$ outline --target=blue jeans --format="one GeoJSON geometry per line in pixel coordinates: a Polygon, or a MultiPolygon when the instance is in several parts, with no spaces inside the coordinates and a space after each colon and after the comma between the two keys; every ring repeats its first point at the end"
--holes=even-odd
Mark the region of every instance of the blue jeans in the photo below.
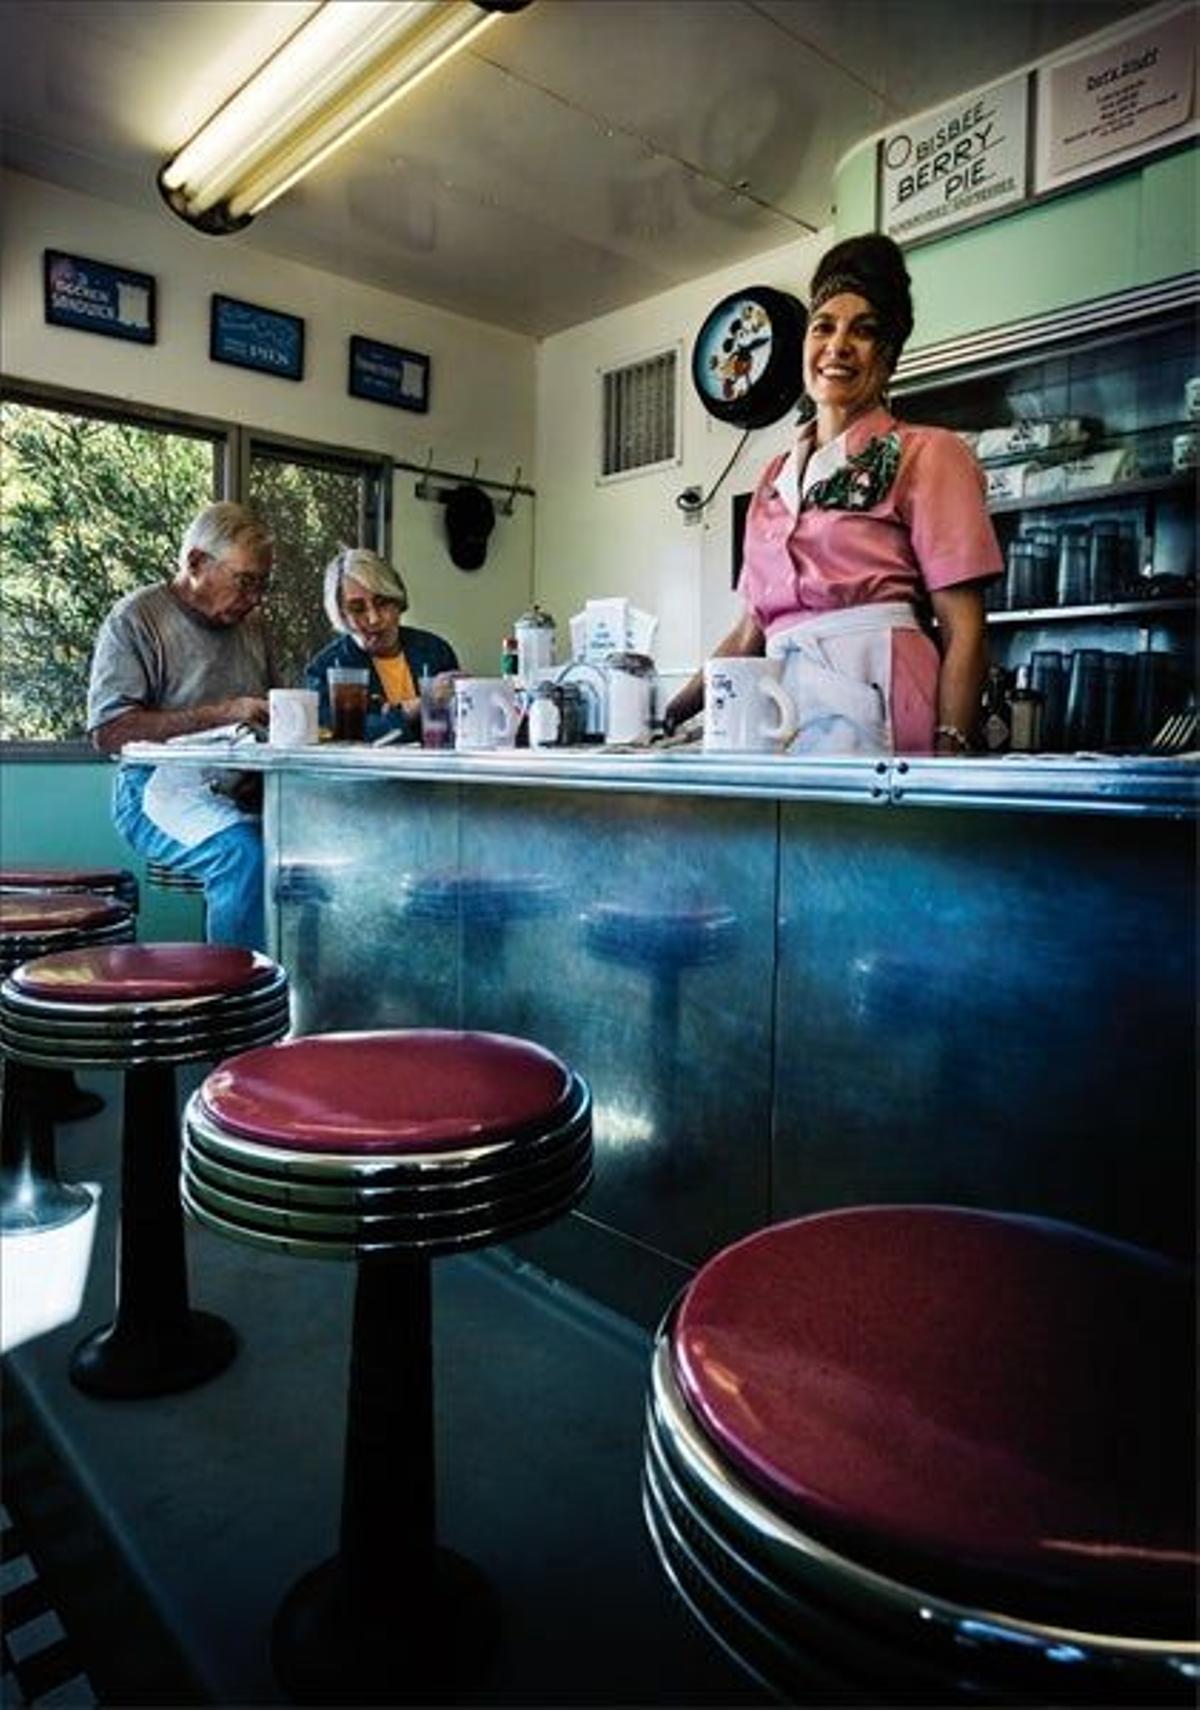
{"type": "Polygon", "coordinates": [[[150,860],[162,862],[203,881],[206,909],[206,936],[209,942],[265,950],[264,860],[260,820],[248,816],[242,821],[189,848],[162,831],[145,813],[142,801],[151,768],[120,766],[113,790],[113,820],[117,829],[134,850],[150,860]]]}

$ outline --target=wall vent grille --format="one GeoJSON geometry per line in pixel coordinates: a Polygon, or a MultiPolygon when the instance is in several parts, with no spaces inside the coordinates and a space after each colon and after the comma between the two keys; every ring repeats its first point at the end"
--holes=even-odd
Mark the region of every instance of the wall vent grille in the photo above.
{"type": "Polygon", "coordinates": [[[677,349],[671,349],[601,372],[602,410],[600,480],[665,467],[678,461],[678,408],[679,362],[677,349]]]}

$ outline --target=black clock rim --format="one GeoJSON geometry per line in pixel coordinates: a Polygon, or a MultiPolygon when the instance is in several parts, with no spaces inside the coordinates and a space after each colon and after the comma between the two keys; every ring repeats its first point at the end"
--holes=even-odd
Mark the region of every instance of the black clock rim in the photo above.
{"type": "Polygon", "coordinates": [[[787,333],[789,321],[795,330],[798,346],[802,343],[808,312],[800,299],[775,287],[755,285],[730,293],[718,301],[705,316],[693,342],[690,363],[693,385],[705,410],[718,420],[746,427],[761,427],[779,419],[797,404],[803,392],[802,372],[779,367],[789,360],[789,351],[781,346],[780,333],[787,333]],[[746,300],[757,303],[766,310],[772,325],[772,348],[765,371],[746,396],[725,403],[711,397],[703,383],[699,366],[700,350],[712,322],[746,300]]]}

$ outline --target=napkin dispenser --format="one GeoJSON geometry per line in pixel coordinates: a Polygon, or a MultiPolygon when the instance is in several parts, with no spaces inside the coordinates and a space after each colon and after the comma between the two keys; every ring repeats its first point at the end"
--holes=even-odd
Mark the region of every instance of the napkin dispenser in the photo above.
{"type": "Polygon", "coordinates": [[[588,599],[583,610],[570,618],[571,651],[574,659],[602,667],[612,654],[629,652],[652,656],[657,628],[657,618],[635,606],[623,597],[588,599]]]}

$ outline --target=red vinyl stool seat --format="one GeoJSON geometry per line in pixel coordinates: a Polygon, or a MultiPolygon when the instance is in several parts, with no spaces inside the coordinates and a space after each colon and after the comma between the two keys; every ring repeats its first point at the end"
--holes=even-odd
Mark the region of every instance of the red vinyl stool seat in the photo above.
{"type": "Polygon", "coordinates": [[[101,866],[6,866],[0,867],[0,892],[31,889],[45,891],[61,890],[89,892],[114,898],[136,913],[139,906],[139,890],[135,873],[125,868],[101,866]]]}
{"type": "MultiPolygon", "coordinates": [[[[88,1211],[94,1196],[81,1185],[61,1182],[56,1166],[55,1123],[93,1115],[104,1106],[101,1098],[76,1086],[71,1072],[58,1068],[29,1068],[3,1055],[3,1092],[0,1108],[0,1230],[7,1235],[36,1233],[65,1225],[88,1211]]],[[[134,936],[134,919],[129,907],[111,897],[75,889],[36,890],[16,882],[30,875],[31,869],[4,869],[2,880],[15,882],[0,891],[0,978],[26,962],[56,951],[86,945],[127,941],[134,936]]]]}
{"type": "Polygon", "coordinates": [[[699,1271],[658,1334],[648,1413],[643,1506],[660,1559],[691,1609],[770,1688],[794,1702],[817,1689],[884,1702],[1193,1703],[1200,1667],[1195,1618],[1194,1284],[1189,1271],[1161,1256],[1052,1220],[944,1207],[878,1206],[822,1214],[769,1228],[722,1251],[699,1271]]]}
{"type": "Polygon", "coordinates": [[[568,1212],[592,1179],[591,1102],[586,1084],[553,1055],[528,1041],[486,1033],[414,1030],[316,1035],[240,1055],[210,1073],[185,1110],[183,1198],[188,1209],[207,1227],[266,1249],[307,1257],[352,1259],[357,1263],[339,1552],[294,1585],[276,1616],[272,1650],[277,1675],[293,1699],[323,1703],[430,1701],[467,1684],[496,1638],[491,1596],[477,1568],[436,1543],[431,1284],[432,1258],[501,1241],[568,1212]]]}
{"type": "Polygon", "coordinates": [[[179,1123],[174,1070],[178,1063],[219,1060],[232,1052],[281,1038],[288,1028],[288,983],[282,968],[256,952],[224,945],[124,944],[87,946],[49,954],[16,967],[0,987],[0,1044],[8,1060],[38,1071],[56,1067],[117,1069],[123,1073],[122,1179],[116,1315],[112,1324],[77,1347],[71,1365],[72,1382],[94,1396],[127,1398],[170,1393],[206,1380],[228,1365],[237,1344],[228,1325],[215,1316],[190,1310],[179,1189],[179,1123]]]}

